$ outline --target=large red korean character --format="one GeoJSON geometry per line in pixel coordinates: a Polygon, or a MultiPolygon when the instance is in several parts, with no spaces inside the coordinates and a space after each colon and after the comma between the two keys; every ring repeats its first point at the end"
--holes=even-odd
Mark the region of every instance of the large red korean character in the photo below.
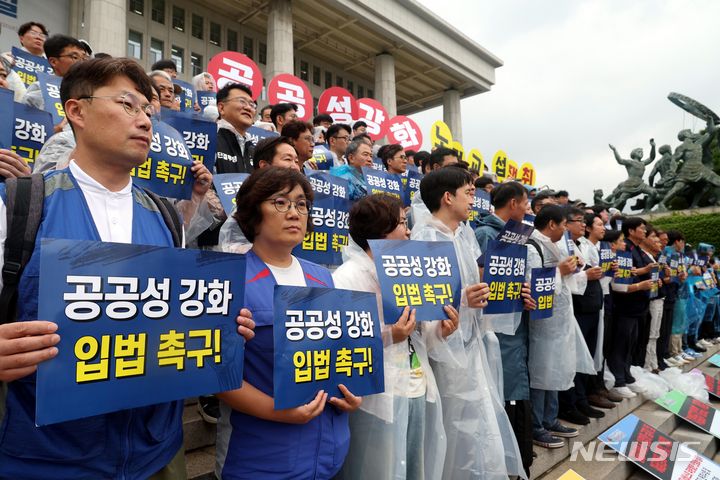
{"type": "Polygon", "coordinates": [[[356,120],[363,121],[367,124],[367,128],[366,132],[372,140],[377,141],[385,136],[389,118],[386,109],[382,104],[375,100],[367,98],[362,98],[357,101],[357,106],[358,114],[356,120]]]}
{"type": "Polygon", "coordinates": [[[351,93],[346,89],[339,87],[331,87],[322,93],[318,101],[318,112],[321,114],[329,114],[335,123],[342,123],[351,125],[356,117],[357,113],[357,102],[351,93]]]}
{"type": "Polygon", "coordinates": [[[262,91],[263,83],[263,79],[260,70],[253,60],[243,54],[236,52],[226,51],[214,56],[210,61],[208,65],[208,71],[215,79],[219,90],[229,83],[240,83],[246,85],[251,89],[253,99],[257,99],[262,91]]]}
{"type": "Polygon", "coordinates": [[[285,103],[292,103],[297,105],[297,116],[299,120],[308,121],[312,118],[313,108],[313,101],[311,93],[306,84],[299,78],[290,74],[279,74],[272,79],[267,88],[268,96],[268,100],[270,104],[285,103]]]}
{"type": "Polygon", "coordinates": [[[387,135],[390,143],[400,144],[406,150],[413,150],[417,151],[421,149],[423,138],[421,130],[415,121],[405,116],[399,115],[392,118],[388,123],[387,135]]]}

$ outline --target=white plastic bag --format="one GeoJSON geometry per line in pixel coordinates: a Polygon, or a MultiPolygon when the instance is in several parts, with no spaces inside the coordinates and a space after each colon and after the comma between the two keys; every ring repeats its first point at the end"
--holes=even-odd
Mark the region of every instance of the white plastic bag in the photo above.
{"type": "Polygon", "coordinates": [[[654,400],[671,390],[670,386],[664,379],[657,375],[647,371],[637,366],[632,366],[630,370],[631,374],[636,380],[637,385],[645,389],[644,396],[650,399],[654,400]]]}
{"type": "Polygon", "coordinates": [[[672,389],[677,390],[683,393],[706,403],[709,403],[709,395],[706,388],[706,383],[704,377],[701,372],[682,373],[680,369],[673,367],[666,369],[659,374],[661,378],[665,380],[670,385],[672,389]]]}

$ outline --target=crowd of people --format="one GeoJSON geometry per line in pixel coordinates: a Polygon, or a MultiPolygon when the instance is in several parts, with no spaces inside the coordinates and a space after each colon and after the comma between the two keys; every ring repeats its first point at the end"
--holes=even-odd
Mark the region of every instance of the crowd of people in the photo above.
{"type": "MultiPolygon", "coordinates": [[[[644,220],[570,199],[566,191],[537,190],[514,181],[497,182],[491,174],[471,171],[455,150],[443,147],[413,153],[396,144],[376,145],[364,130],[368,125],[335,123],[330,115],[317,115],[312,123],[297,120],[297,107],[288,103],[258,107],[248,86],[231,82],[216,92],[216,108],[195,108],[217,126],[215,172],[195,162],[192,199],[173,202],[183,229],[182,246],[246,254],[247,262],[244,308],[236,315],[237,331],[246,340],[242,388],[200,399],[204,419],[217,423],[216,476],[229,479],[271,478],[482,479],[528,478],[535,445],[554,449],[579,433],[577,428],[643,391],[629,371],[634,364],[652,373],[686,364],[720,341],[720,326],[715,271],[720,267],[711,244],[690,249],[681,231],[661,231],[644,220]],[[446,318],[419,322],[410,306],[382,327],[385,392],[360,398],[342,384],[336,392],[319,391],[309,404],[277,411],[273,403],[273,287],[279,285],[334,287],[376,293],[380,307],[380,284],[368,241],[378,239],[452,242],[457,256],[462,289],[460,308],[444,307],[446,318]],[[479,258],[510,221],[521,222],[532,214],[533,232],[525,244],[528,276],[532,268],[555,268],[552,317],[531,321],[528,313],[537,307],[526,282],[522,288],[522,313],[484,314],[490,295],[479,258]],[[311,263],[292,254],[311,228],[314,192],[305,172],[318,168],[312,149],[323,144],[333,159],[328,174],[348,180],[350,240],[339,267],[311,263]],[[391,195],[370,193],[361,167],[372,166],[376,156],[389,173],[403,176],[412,168],[424,175],[409,207],[391,195]],[[213,174],[250,173],[236,194],[236,210],[226,215],[212,186],[213,174]],[[632,260],[631,281],[616,282],[617,260],[607,273],[602,264],[603,241],[609,250],[630,252],[632,260]],[[468,221],[477,189],[489,192],[493,208],[472,222],[468,221]],[[280,133],[255,143],[247,131],[254,125],[280,133]]],[[[62,336],[56,324],[38,319],[39,238],[43,237],[173,246],[171,231],[149,192],[133,184],[131,170],[146,162],[155,118],[165,109],[178,109],[175,64],[165,59],[146,72],[133,60],[94,54],[86,41],[49,33],[41,23],[31,22],[18,30],[21,49],[46,58],[62,81],[60,91],[65,116],[36,159],[33,171],[42,173],[45,192],[42,219],[32,254],[16,284],[10,286],[3,267],[3,288],[17,289],[16,313],[5,312],[0,327],[0,478],[185,478],[182,424],[183,400],[40,427],[35,426],[35,374],[38,364],[56,357],[62,336]]],[[[12,69],[12,57],[5,53],[0,64],[0,88],[12,89],[16,100],[43,109],[37,85],[23,86],[12,69]]],[[[0,174],[8,180],[31,175],[30,165],[12,149],[0,149],[0,174]]],[[[4,245],[18,225],[7,222],[10,187],[0,186],[0,239],[4,245]]],[[[217,90],[213,77],[203,72],[192,80],[196,91],[217,90]]]]}

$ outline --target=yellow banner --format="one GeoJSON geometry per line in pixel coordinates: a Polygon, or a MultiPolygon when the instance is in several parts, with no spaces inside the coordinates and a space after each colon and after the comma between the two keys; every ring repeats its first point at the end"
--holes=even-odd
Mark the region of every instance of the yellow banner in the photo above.
{"type": "Polygon", "coordinates": [[[518,177],[519,169],[517,163],[513,160],[508,159],[507,164],[507,172],[506,179],[517,179],[518,177]]]}
{"type": "Polygon", "coordinates": [[[574,470],[571,469],[557,479],[560,480],[586,480],[581,476],[574,471],[574,470]]]}
{"type": "Polygon", "coordinates": [[[483,175],[484,164],[484,160],[481,153],[478,149],[471,149],[468,154],[466,161],[468,164],[470,170],[478,173],[479,175],[483,175]]]}
{"type": "Polygon", "coordinates": [[[452,134],[449,127],[443,121],[439,120],[434,122],[431,128],[431,140],[432,148],[434,149],[440,146],[444,146],[450,148],[452,148],[453,143],[452,134]]]}
{"type": "Polygon", "coordinates": [[[506,153],[502,150],[498,150],[495,154],[492,161],[492,170],[496,175],[499,182],[503,182],[508,175],[508,158],[506,153]]]}
{"type": "Polygon", "coordinates": [[[536,181],[536,173],[535,169],[531,163],[527,162],[521,165],[519,173],[518,178],[523,184],[527,185],[534,186],[536,181]]]}
{"type": "Polygon", "coordinates": [[[460,142],[458,141],[453,141],[451,148],[458,152],[458,160],[462,162],[465,158],[464,148],[460,142]]]}

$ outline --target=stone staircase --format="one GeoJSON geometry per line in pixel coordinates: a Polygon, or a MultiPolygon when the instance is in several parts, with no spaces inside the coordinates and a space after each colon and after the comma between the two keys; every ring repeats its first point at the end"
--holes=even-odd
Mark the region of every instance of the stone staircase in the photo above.
{"type": "MultiPolygon", "coordinates": [[[[600,419],[591,419],[591,424],[584,426],[576,426],[580,431],[580,436],[569,440],[563,448],[547,449],[535,446],[535,451],[538,455],[533,464],[531,471],[531,479],[555,480],[571,469],[588,480],[648,480],[654,478],[629,462],[617,459],[617,455],[607,449],[602,456],[606,461],[597,460],[597,448],[591,449],[592,459],[587,461],[580,452],[571,459],[572,449],[579,450],[581,445],[586,448],[602,433],[627,415],[631,413],[678,441],[688,441],[697,442],[693,449],[720,464],[720,441],[683,420],[651,401],[640,395],[632,399],[626,399],[611,410],[603,410],[606,415],[600,419]]],[[[186,399],[183,420],[187,470],[189,480],[215,480],[214,471],[216,427],[203,421],[197,410],[197,399],[186,399]]],[[[720,368],[707,363],[707,358],[720,351],[720,346],[708,349],[703,357],[685,367],[686,373],[696,367],[714,377],[720,372],[720,368]]],[[[711,396],[709,403],[720,410],[720,401],[711,396]]]]}
{"type": "MultiPolygon", "coordinates": [[[[604,410],[606,417],[599,419],[591,419],[591,424],[584,426],[571,425],[580,430],[580,436],[568,440],[563,448],[551,450],[536,446],[535,451],[538,455],[531,469],[531,479],[555,480],[571,469],[588,480],[648,480],[655,478],[635,466],[631,462],[622,460],[611,450],[605,447],[602,454],[598,454],[599,448],[590,442],[599,442],[596,437],[626,416],[631,413],[677,441],[684,442],[694,442],[691,448],[720,464],[720,440],[681,419],[652,401],[639,395],[632,399],[626,399],[617,405],[616,409],[604,410]],[[571,459],[571,451],[581,449],[580,443],[593,455],[586,460],[580,451],[571,459]]],[[[706,361],[720,350],[720,345],[708,349],[704,356],[684,368],[685,373],[695,368],[715,377],[720,370],[706,361]]],[[[710,395],[710,404],[714,407],[720,409],[720,401],[710,395]]]]}
{"type": "Polygon", "coordinates": [[[184,444],[186,459],[187,474],[188,480],[214,480],[216,427],[204,421],[198,411],[197,398],[186,399],[183,415],[184,444]]]}

